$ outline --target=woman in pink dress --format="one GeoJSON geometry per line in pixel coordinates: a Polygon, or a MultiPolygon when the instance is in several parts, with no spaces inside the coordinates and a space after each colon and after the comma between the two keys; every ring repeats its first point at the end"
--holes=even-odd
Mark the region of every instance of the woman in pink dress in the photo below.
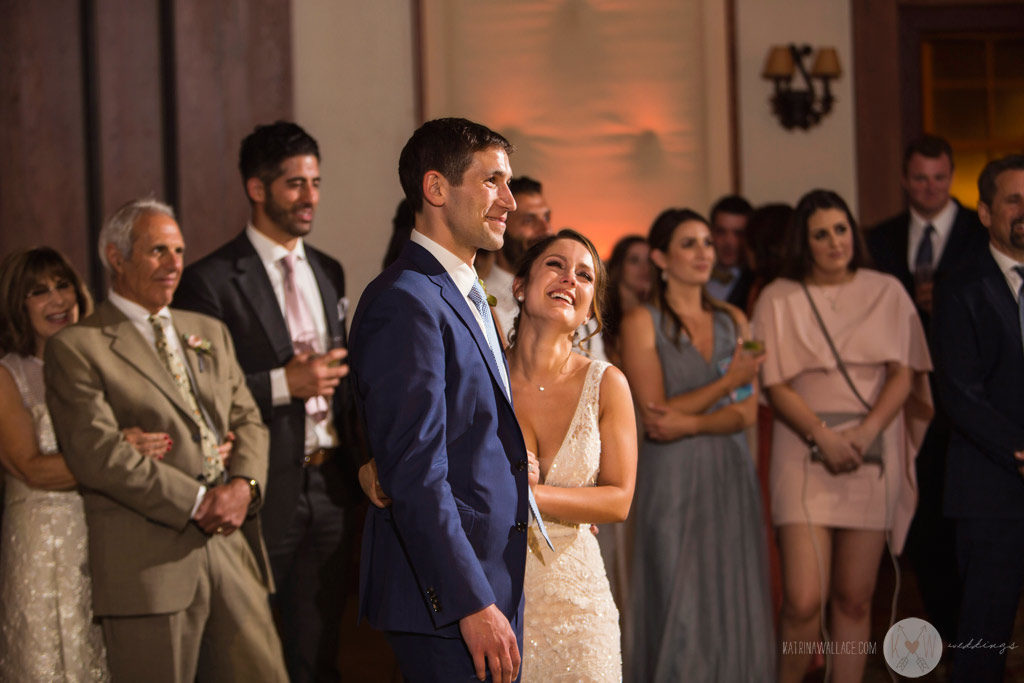
{"type": "Polygon", "coordinates": [[[834,192],[816,189],[800,199],[789,231],[783,276],[765,288],[754,310],[754,335],[764,339],[767,353],[762,370],[762,386],[775,412],[771,469],[771,505],[782,564],[783,602],[779,627],[783,647],[779,661],[779,681],[802,681],[811,655],[787,652],[784,644],[819,640],[826,599],[830,618],[824,640],[853,644],[849,652],[834,656],[834,681],[860,681],[866,660],[855,643],[869,641],[871,605],[879,563],[887,541],[895,554],[901,551],[916,501],[913,461],[932,413],[926,374],[931,365],[923,330],[909,297],[895,278],[863,267],[867,253],[847,204],[834,192]]]}

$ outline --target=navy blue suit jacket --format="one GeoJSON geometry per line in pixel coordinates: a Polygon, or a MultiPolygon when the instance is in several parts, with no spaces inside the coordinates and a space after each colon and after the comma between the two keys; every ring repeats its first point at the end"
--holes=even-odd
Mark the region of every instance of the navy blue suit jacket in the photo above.
{"type": "Polygon", "coordinates": [[[932,339],[938,387],[953,428],[948,452],[945,507],[947,516],[959,518],[1024,518],[1024,479],[1018,471],[1014,451],[1024,450],[1024,353],[1016,303],[1004,276],[989,252],[985,252],[975,264],[956,272],[937,284],[932,339]]]}
{"type": "MultiPolygon", "coordinates": [[[[234,239],[185,269],[174,299],[175,307],[201,312],[220,320],[230,329],[238,359],[264,422],[270,429],[270,466],[262,513],[265,538],[272,552],[284,542],[297,508],[302,482],[302,459],[305,449],[305,409],[303,400],[295,399],[285,405],[273,406],[269,371],[283,366],[294,357],[293,344],[284,318],[264,266],[244,231],[234,239]]],[[[336,388],[332,408],[342,454],[322,466],[333,502],[342,507],[351,506],[363,498],[357,487],[356,469],[364,460],[362,436],[355,413],[353,390],[347,377],[336,388]]],[[[319,287],[329,336],[345,336],[344,311],[340,303],[345,291],[343,269],[336,260],[304,243],[305,252],[319,287]]]]}
{"type": "Polygon", "coordinates": [[[377,462],[382,487],[394,502],[389,509],[370,508],[364,531],[361,562],[360,611],[378,629],[459,638],[458,620],[494,602],[505,615],[521,640],[523,593],[528,515],[526,449],[511,404],[504,391],[494,358],[469,305],[441,264],[423,247],[409,242],[399,258],[366,288],[353,319],[350,348],[351,364],[372,453],[377,462]]]}
{"type": "MultiPolygon", "coordinates": [[[[915,293],[914,276],[910,269],[907,256],[908,252],[910,216],[909,211],[904,212],[881,223],[866,233],[866,242],[876,269],[891,274],[899,279],[913,299],[915,293]]],[[[976,212],[965,208],[954,199],[958,207],[951,230],[935,269],[935,281],[938,282],[949,274],[974,261],[985,249],[988,242],[988,233],[980,222],[976,212]]],[[[930,318],[927,312],[917,309],[926,331],[929,331],[930,318]]]]}

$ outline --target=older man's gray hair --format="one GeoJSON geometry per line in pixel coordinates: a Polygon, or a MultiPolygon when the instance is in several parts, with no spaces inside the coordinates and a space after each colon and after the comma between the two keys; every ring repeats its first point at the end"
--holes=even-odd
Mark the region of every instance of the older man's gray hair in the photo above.
{"type": "Polygon", "coordinates": [[[151,213],[164,214],[172,219],[176,220],[173,209],[167,204],[151,198],[144,198],[131,201],[117,209],[105,222],[99,235],[98,244],[99,259],[108,273],[112,271],[106,252],[107,244],[113,244],[126,259],[130,258],[133,245],[133,237],[132,230],[136,222],[142,215],[151,213]]]}

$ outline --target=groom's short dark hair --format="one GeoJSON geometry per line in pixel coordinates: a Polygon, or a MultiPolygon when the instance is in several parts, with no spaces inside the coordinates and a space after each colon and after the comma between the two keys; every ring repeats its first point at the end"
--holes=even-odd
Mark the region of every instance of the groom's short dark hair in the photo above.
{"type": "Polygon", "coordinates": [[[415,131],[402,150],[399,162],[399,177],[404,192],[414,212],[420,212],[423,207],[422,183],[424,175],[431,170],[441,173],[453,186],[460,185],[474,153],[496,147],[502,148],[507,154],[511,154],[514,148],[504,136],[482,125],[463,118],[441,118],[426,122],[415,131]]]}

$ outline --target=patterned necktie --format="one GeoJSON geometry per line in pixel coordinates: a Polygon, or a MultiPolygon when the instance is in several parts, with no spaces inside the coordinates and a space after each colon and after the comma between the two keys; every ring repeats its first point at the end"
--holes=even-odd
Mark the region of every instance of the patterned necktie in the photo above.
{"type": "MultiPolygon", "coordinates": [[[[493,358],[497,366],[503,385],[506,397],[511,401],[510,389],[503,361],[502,354],[490,308],[486,300],[486,295],[479,280],[475,280],[468,296],[473,303],[483,320],[485,337],[493,358]]],[[[532,489],[528,488],[528,502],[531,514],[537,522],[540,533],[550,548],[554,550],[553,546],[539,511],[532,489]]]]}
{"type": "Polygon", "coordinates": [[[933,266],[934,255],[933,236],[936,231],[932,224],[927,224],[923,236],[918,246],[914,261],[915,271],[925,268],[931,269],[933,266]]]}
{"type": "MultiPolygon", "coordinates": [[[[293,349],[296,354],[308,352],[320,353],[322,345],[317,334],[313,317],[304,298],[298,290],[295,269],[296,254],[290,253],[280,259],[285,293],[285,311],[286,323],[293,342],[293,349]]],[[[305,402],[305,412],[317,422],[324,421],[328,412],[328,404],[325,397],[317,395],[310,398],[305,402]]]]}
{"type": "Polygon", "coordinates": [[[510,390],[502,356],[501,347],[497,335],[490,308],[486,300],[486,295],[478,279],[473,284],[468,296],[473,303],[480,315],[483,322],[485,337],[498,370],[506,397],[510,399],[510,390]]]}
{"type": "Polygon", "coordinates": [[[192,415],[199,427],[201,448],[203,455],[203,481],[209,485],[215,485],[221,482],[224,471],[223,463],[218,450],[218,444],[200,409],[183,362],[179,355],[170,349],[162,320],[157,315],[152,315],[148,318],[153,328],[155,339],[155,347],[165,367],[171,375],[192,415]]]}

